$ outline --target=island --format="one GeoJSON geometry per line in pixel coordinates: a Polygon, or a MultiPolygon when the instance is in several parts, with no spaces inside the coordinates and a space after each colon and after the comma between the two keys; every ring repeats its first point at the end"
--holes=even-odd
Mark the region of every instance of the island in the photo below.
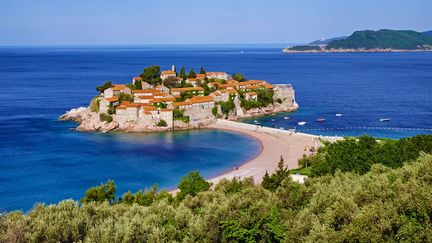
{"type": "Polygon", "coordinates": [[[324,40],[320,40],[312,42],[307,45],[303,45],[284,48],[283,53],[305,53],[328,52],[396,52],[419,51],[432,51],[432,37],[429,32],[419,32],[408,30],[396,30],[382,29],[377,31],[370,30],[360,31],[356,31],[348,37],[337,37],[324,40]]]}
{"type": "Polygon", "coordinates": [[[93,98],[89,106],[73,109],[61,116],[59,120],[70,120],[80,123],[76,130],[83,131],[95,131],[106,132],[113,131],[136,132],[149,132],[182,130],[209,127],[219,119],[235,121],[241,118],[264,115],[282,112],[291,112],[298,108],[293,87],[289,84],[271,84],[264,80],[247,80],[243,74],[237,73],[230,75],[225,72],[207,72],[203,67],[197,75],[192,68],[187,75],[184,66],[178,74],[174,65],[169,70],[161,71],[159,66],[148,66],[139,76],[132,78],[132,82],[128,84],[115,84],[111,81],[107,81],[103,85],[96,87],[98,95],[93,98]]]}

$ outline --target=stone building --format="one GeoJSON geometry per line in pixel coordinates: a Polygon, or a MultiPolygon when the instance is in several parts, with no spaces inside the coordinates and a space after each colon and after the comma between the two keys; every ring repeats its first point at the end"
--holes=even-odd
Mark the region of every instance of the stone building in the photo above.
{"type": "Polygon", "coordinates": [[[206,77],[209,79],[217,79],[228,80],[228,74],[225,72],[206,72],[206,77]]]}
{"type": "Polygon", "coordinates": [[[114,96],[118,96],[120,93],[124,93],[131,94],[131,89],[125,85],[115,85],[112,87],[104,90],[104,98],[109,98],[114,96]]]}
{"type": "Polygon", "coordinates": [[[108,110],[110,106],[117,106],[118,104],[118,97],[116,96],[111,96],[113,97],[106,98],[102,98],[99,102],[99,112],[102,113],[107,113],[108,110]]]}
{"type": "Polygon", "coordinates": [[[176,72],[171,70],[165,70],[167,71],[162,71],[160,75],[160,78],[163,80],[167,79],[169,77],[174,77],[175,79],[176,75],[176,72]]]}

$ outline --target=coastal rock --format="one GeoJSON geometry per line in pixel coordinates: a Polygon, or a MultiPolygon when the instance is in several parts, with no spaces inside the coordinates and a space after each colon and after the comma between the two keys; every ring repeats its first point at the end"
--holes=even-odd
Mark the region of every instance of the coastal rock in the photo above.
{"type": "Polygon", "coordinates": [[[80,108],[72,109],[63,115],[59,117],[59,120],[66,121],[72,120],[73,121],[78,122],[82,122],[83,121],[85,116],[86,116],[87,108],[85,107],[78,107],[80,108]]]}
{"type": "Polygon", "coordinates": [[[109,122],[100,121],[99,114],[95,112],[93,112],[89,109],[84,107],[80,107],[75,109],[72,109],[64,114],[58,119],[65,121],[73,121],[81,124],[75,130],[82,131],[95,131],[108,132],[116,129],[119,125],[119,123],[115,121],[109,122]]]}

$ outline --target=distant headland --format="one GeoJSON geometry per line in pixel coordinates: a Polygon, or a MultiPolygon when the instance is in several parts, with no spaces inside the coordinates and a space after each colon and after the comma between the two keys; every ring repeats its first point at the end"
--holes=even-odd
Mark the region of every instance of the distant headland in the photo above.
{"type": "Polygon", "coordinates": [[[85,131],[95,131],[106,132],[113,131],[136,132],[153,132],[191,129],[207,127],[215,123],[216,119],[237,120],[244,117],[260,116],[273,113],[294,111],[298,108],[293,87],[288,84],[270,84],[263,80],[247,80],[245,76],[239,73],[230,75],[225,72],[208,72],[202,67],[197,75],[192,68],[187,75],[183,66],[178,74],[174,64],[170,70],[161,71],[159,66],[148,66],[139,76],[132,78],[132,82],[128,84],[115,84],[111,81],[106,81],[103,85],[96,87],[98,95],[93,98],[89,106],[73,109],[61,116],[59,120],[70,120],[80,123],[76,130],[85,131]]]}
{"type": "Polygon", "coordinates": [[[338,37],[327,39],[314,41],[306,45],[304,45],[289,47],[283,49],[283,53],[305,53],[328,52],[396,52],[419,51],[432,51],[432,38],[431,31],[425,32],[419,32],[408,30],[393,30],[383,29],[376,31],[370,30],[360,31],[356,31],[351,35],[347,37],[338,37]]]}

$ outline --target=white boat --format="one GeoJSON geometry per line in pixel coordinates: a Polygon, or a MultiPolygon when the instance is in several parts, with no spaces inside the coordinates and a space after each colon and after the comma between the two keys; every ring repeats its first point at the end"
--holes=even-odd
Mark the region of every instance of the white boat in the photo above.
{"type": "Polygon", "coordinates": [[[324,122],[326,120],[323,118],[319,118],[315,121],[320,122],[324,122]]]}
{"type": "Polygon", "coordinates": [[[256,119],[254,122],[255,123],[259,123],[256,119]]]}
{"type": "Polygon", "coordinates": [[[337,112],[336,117],[341,117],[343,115],[340,113],[338,113],[337,112]]]}
{"type": "Polygon", "coordinates": [[[273,122],[276,120],[274,119],[270,120],[273,122]]]}
{"type": "Polygon", "coordinates": [[[307,124],[306,123],[305,121],[300,121],[302,122],[298,122],[298,125],[302,126],[307,124]]]}
{"type": "Polygon", "coordinates": [[[283,127],[279,127],[280,130],[284,130],[284,128],[283,127]]]}
{"type": "Polygon", "coordinates": [[[380,118],[380,122],[389,122],[392,120],[389,118],[380,118]]]}
{"type": "Polygon", "coordinates": [[[291,118],[287,117],[284,117],[285,120],[289,120],[291,118]]]}

